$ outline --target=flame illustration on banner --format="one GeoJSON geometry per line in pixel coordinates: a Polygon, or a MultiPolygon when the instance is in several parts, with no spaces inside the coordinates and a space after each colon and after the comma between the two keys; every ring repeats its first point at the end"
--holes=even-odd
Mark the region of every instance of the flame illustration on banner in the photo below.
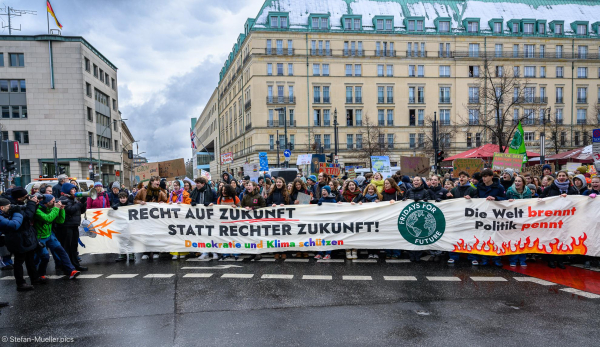
{"type": "Polygon", "coordinates": [[[114,222],[115,221],[110,221],[110,222],[106,220],[99,224],[97,225],[93,223],[99,222],[98,221],[99,217],[103,214],[103,211],[95,211],[94,214],[93,219],[89,227],[90,228],[89,232],[102,236],[105,236],[111,239],[113,234],[119,234],[121,233],[108,229],[105,231],[100,228],[107,228],[110,224],[114,222]]]}
{"type": "Polygon", "coordinates": [[[488,241],[481,242],[478,238],[474,236],[475,242],[472,246],[461,239],[454,245],[454,252],[467,253],[474,253],[491,256],[498,256],[528,253],[538,253],[564,255],[574,255],[576,254],[585,255],[588,247],[584,244],[587,239],[586,232],[576,240],[574,237],[571,237],[572,241],[569,243],[561,242],[557,237],[547,245],[541,244],[539,238],[535,239],[532,244],[530,237],[527,237],[523,245],[520,239],[512,244],[512,241],[507,242],[503,242],[501,246],[496,245],[490,238],[488,241]]]}

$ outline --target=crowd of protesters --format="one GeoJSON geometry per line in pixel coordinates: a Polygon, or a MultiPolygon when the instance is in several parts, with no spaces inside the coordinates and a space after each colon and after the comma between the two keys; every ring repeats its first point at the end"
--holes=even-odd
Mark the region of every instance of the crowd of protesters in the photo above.
{"type": "MultiPolygon", "coordinates": [[[[85,211],[101,208],[114,208],[151,203],[186,204],[193,206],[205,206],[222,205],[250,209],[307,203],[320,205],[325,203],[350,204],[393,203],[397,201],[413,201],[436,202],[451,199],[483,199],[496,201],[553,197],[553,196],[584,195],[594,199],[600,192],[600,176],[591,177],[586,166],[581,166],[573,174],[565,171],[552,172],[550,165],[544,165],[541,178],[527,173],[519,174],[508,168],[501,173],[486,169],[472,175],[462,171],[454,178],[448,173],[443,176],[410,177],[398,171],[392,177],[384,179],[381,173],[370,173],[351,179],[347,177],[333,178],[324,173],[304,176],[300,172],[292,182],[286,182],[283,177],[272,177],[266,174],[253,181],[247,176],[237,180],[228,172],[224,172],[217,182],[212,182],[203,177],[168,182],[156,176],[130,190],[115,181],[106,191],[101,182],[95,182],[96,198],[77,198],[78,184],[64,176],[59,176],[57,185],[51,186],[44,183],[35,184],[30,192],[20,187],[12,187],[0,195],[1,270],[13,270],[18,291],[32,290],[34,285],[47,283],[46,268],[52,253],[56,269],[62,269],[72,280],[88,268],[80,264],[78,245],[84,246],[79,239],[79,228],[85,211]],[[23,275],[23,263],[27,269],[31,284],[27,284],[23,275]]],[[[419,251],[383,250],[365,250],[349,249],[344,251],[346,259],[357,259],[360,253],[372,259],[408,257],[412,262],[419,262],[424,254],[419,251]]],[[[229,257],[239,258],[240,254],[192,253],[172,252],[171,259],[195,256],[204,259],[222,260],[229,257]]],[[[501,257],[492,257],[470,254],[467,259],[473,265],[503,265],[501,257]]],[[[431,260],[453,264],[459,260],[459,253],[428,251],[431,260]]],[[[527,261],[536,260],[534,255],[515,255],[507,257],[510,266],[527,266],[527,261]]],[[[551,268],[565,268],[564,263],[567,257],[560,255],[548,255],[545,260],[551,268]]],[[[282,252],[273,254],[277,260],[289,257],[309,257],[307,252],[282,252]]],[[[334,255],[332,251],[316,252],[315,258],[328,260],[334,255]]],[[[135,254],[120,254],[116,261],[135,261],[135,254]]],[[[142,254],[142,260],[158,259],[161,254],[149,252],[142,254]]],[[[596,260],[585,256],[584,266],[588,267],[596,260]]],[[[248,260],[259,260],[261,255],[251,255],[248,260]]]]}

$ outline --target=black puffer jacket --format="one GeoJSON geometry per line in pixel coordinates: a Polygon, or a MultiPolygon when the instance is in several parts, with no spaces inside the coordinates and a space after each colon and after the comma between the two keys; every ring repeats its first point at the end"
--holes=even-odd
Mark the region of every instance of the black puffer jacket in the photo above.
{"type": "Polygon", "coordinates": [[[513,177],[511,177],[511,180],[505,180],[502,178],[500,178],[500,183],[504,188],[505,191],[507,191],[514,183],[515,178],[513,177]]]}
{"type": "Polygon", "coordinates": [[[477,190],[469,183],[468,183],[464,185],[460,185],[456,187],[451,190],[451,194],[453,195],[452,199],[460,198],[464,198],[466,196],[473,197],[473,198],[477,197],[477,190]]]}
{"type": "Polygon", "coordinates": [[[447,189],[443,188],[442,186],[438,185],[438,186],[429,188],[431,196],[434,197],[436,201],[445,200],[447,197],[447,193],[448,193],[447,189]]]}
{"type": "MultiPolygon", "coordinates": [[[[276,205],[280,205],[282,204],[286,205],[290,204],[290,201],[286,202],[284,197],[283,194],[283,189],[287,189],[285,188],[280,189],[274,188],[272,192],[267,198],[266,202],[267,206],[270,206],[274,204],[276,205]]],[[[289,195],[288,198],[289,200],[289,195]]]]}
{"type": "Polygon", "coordinates": [[[198,203],[205,206],[209,206],[210,203],[213,203],[216,198],[213,194],[213,190],[208,187],[207,183],[202,189],[194,188],[190,195],[191,201],[191,205],[195,207],[198,203]]]}
{"type": "Polygon", "coordinates": [[[424,185],[422,184],[421,186],[417,187],[413,187],[409,190],[407,194],[407,198],[408,200],[421,201],[421,200],[426,202],[429,200],[434,200],[434,197],[432,197],[430,192],[429,189],[425,189],[424,185]]]}
{"type": "Polygon", "coordinates": [[[17,230],[13,230],[6,228],[3,232],[5,235],[5,243],[9,252],[14,253],[24,253],[35,249],[38,245],[37,234],[33,226],[33,219],[37,209],[37,204],[31,200],[27,200],[25,205],[18,206],[23,217],[22,225],[17,230]]]}
{"type": "Polygon", "coordinates": [[[86,200],[88,198],[76,199],[69,196],[63,195],[59,200],[65,207],[65,223],[57,225],[58,228],[65,227],[79,226],[81,223],[81,215],[86,212],[87,207],[86,200]]]}
{"type": "Polygon", "coordinates": [[[401,192],[396,191],[395,193],[387,193],[384,191],[381,193],[382,197],[382,201],[389,201],[393,200],[396,201],[400,201],[403,199],[403,195],[406,195],[401,192]]]}
{"type": "MultiPolygon", "coordinates": [[[[551,186],[545,189],[540,197],[543,198],[549,197],[558,196],[562,194],[559,188],[555,183],[556,182],[552,182],[551,186]]],[[[579,191],[571,184],[570,184],[567,192],[567,195],[579,195],[579,191]]]]}

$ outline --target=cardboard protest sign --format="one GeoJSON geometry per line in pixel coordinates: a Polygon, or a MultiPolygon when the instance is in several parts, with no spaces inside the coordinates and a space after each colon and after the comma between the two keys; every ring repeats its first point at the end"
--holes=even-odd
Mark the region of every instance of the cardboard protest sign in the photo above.
{"type": "Polygon", "coordinates": [[[269,166],[267,152],[259,152],[259,156],[260,170],[263,171],[267,171],[269,170],[269,166]]]}
{"type": "Polygon", "coordinates": [[[300,166],[301,165],[309,165],[311,164],[312,156],[311,154],[303,154],[297,156],[297,161],[296,165],[300,166]]]}
{"type": "Polygon", "coordinates": [[[158,163],[144,163],[146,164],[142,164],[134,169],[135,175],[135,181],[139,183],[142,182],[149,181],[150,177],[159,175],[159,167],[158,163]]]}
{"type": "Polygon", "coordinates": [[[210,172],[203,170],[201,170],[201,176],[205,177],[206,179],[210,181],[211,180],[211,176],[210,172]]]}
{"type": "Polygon", "coordinates": [[[391,166],[390,161],[388,156],[371,156],[371,160],[373,173],[377,172],[381,173],[384,179],[387,178],[391,177],[392,173],[391,172],[391,166]]]}
{"type": "Polygon", "coordinates": [[[323,172],[328,175],[331,176],[339,176],[341,171],[339,165],[340,164],[328,163],[324,163],[320,162],[319,165],[319,173],[323,172]]]}
{"type": "MultiPolygon", "coordinates": [[[[542,171],[543,165],[541,164],[537,164],[537,165],[525,167],[523,170],[523,173],[528,173],[534,176],[538,177],[542,177],[542,171]]],[[[551,169],[552,173],[556,172],[555,171],[555,168],[553,163],[550,163],[551,169]]]]}
{"type": "Polygon", "coordinates": [[[523,163],[523,154],[507,153],[495,153],[493,159],[493,170],[499,170],[501,171],[508,168],[512,169],[516,172],[521,172],[523,163]]]}
{"type": "Polygon", "coordinates": [[[429,174],[430,170],[430,162],[429,158],[425,157],[406,157],[402,156],[400,159],[401,166],[400,164],[402,174],[412,176],[424,176],[429,174]]]}
{"type": "Polygon", "coordinates": [[[178,159],[160,162],[158,163],[159,169],[159,174],[161,178],[173,178],[186,175],[185,163],[183,158],[178,159]]]}
{"type": "MultiPolygon", "coordinates": [[[[463,171],[468,172],[471,178],[474,173],[482,171],[484,167],[484,163],[482,159],[476,158],[465,158],[463,159],[457,159],[453,160],[453,177],[457,178],[460,172],[463,171]]],[[[522,154],[521,159],[522,161],[522,154]]]]}
{"type": "Polygon", "coordinates": [[[232,152],[229,152],[221,154],[221,164],[228,164],[233,162],[233,154],[232,152]]]}
{"type": "Polygon", "coordinates": [[[354,168],[347,170],[347,174],[348,178],[353,180],[354,179],[358,176],[357,175],[354,168]]]}
{"type": "Polygon", "coordinates": [[[567,163],[566,164],[566,168],[568,172],[574,172],[579,167],[583,165],[581,163],[577,163],[569,162],[567,163]]]}
{"type": "Polygon", "coordinates": [[[306,204],[306,205],[310,204],[311,196],[307,194],[300,192],[298,192],[297,197],[298,202],[299,200],[299,204],[306,204]]]}
{"type": "Polygon", "coordinates": [[[244,176],[249,176],[251,181],[258,182],[258,179],[260,175],[260,164],[253,163],[255,164],[244,164],[243,167],[244,176]]]}

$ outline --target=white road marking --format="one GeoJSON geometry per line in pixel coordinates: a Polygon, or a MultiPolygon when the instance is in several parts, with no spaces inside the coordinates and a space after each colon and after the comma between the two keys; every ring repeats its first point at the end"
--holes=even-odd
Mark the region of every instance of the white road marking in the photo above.
{"type": "Polygon", "coordinates": [[[529,282],[536,283],[538,284],[547,286],[556,285],[556,283],[551,282],[543,280],[538,278],[528,277],[513,277],[515,280],[523,282],[529,282]]]}
{"type": "Polygon", "coordinates": [[[320,259],[316,261],[319,263],[343,263],[346,261],[343,259],[331,259],[327,260],[323,259],[320,259]]]}
{"type": "Polygon", "coordinates": [[[372,280],[372,277],[370,276],[343,276],[342,279],[345,280],[363,281],[368,281],[372,280]]]}
{"type": "Polygon", "coordinates": [[[77,277],[79,279],[93,279],[98,278],[104,275],[102,274],[82,274],[77,277]]]}
{"type": "Polygon", "coordinates": [[[211,269],[215,270],[233,268],[240,268],[244,266],[232,265],[215,265],[217,266],[207,267],[183,267],[180,269],[185,270],[204,269],[211,269]]]}
{"type": "Polygon", "coordinates": [[[430,281],[461,281],[461,279],[457,277],[453,277],[435,276],[427,276],[426,278],[430,281]]]}
{"type": "Polygon", "coordinates": [[[213,260],[212,258],[203,259],[193,258],[189,258],[191,259],[187,259],[186,262],[207,262],[213,260]]]}
{"type": "Polygon", "coordinates": [[[248,279],[253,277],[255,275],[253,274],[224,274],[220,277],[223,278],[241,278],[248,279]]]}
{"type": "Polygon", "coordinates": [[[183,276],[183,278],[208,278],[212,276],[214,274],[210,273],[191,273],[183,276]]]}
{"type": "Polygon", "coordinates": [[[293,279],[294,275],[280,274],[263,274],[261,277],[261,278],[266,279],[293,279]]]}
{"type": "Polygon", "coordinates": [[[386,259],[385,262],[388,263],[408,263],[411,261],[408,259],[386,259]]]}
{"type": "Polygon", "coordinates": [[[65,277],[64,275],[47,275],[49,276],[45,276],[49,279],[59,279],[65,277]]]}
{"type": "Polygon", "coordinates": [[[114,274],[107,277],[106,278],[110,279],[115,278],[113,279],[129,278],[133,278],[137,276],[139,274],[114,274]]]}
{"type": "Polygon", "coordinates": [[[149,274],[143,277],[144,278],[169,278],[174,276],[176,274],[149,274]]]}
{"type": "Polygon", "coordinates": [[[302,279],[307,280],[332,280],[332,276],[324,275],[303,275],[302,279]]]}
{"type": "Polygon", "coordinates": [[[377,259],[353,259],[352,262],[355,263],[376,263],[378,262],[377,259]]]}
{"type": "Polygon", "coordinates": [[[487,277],[483,276],[485,277],[470,277],[472,281],[481,282],[489,281],[494,282],[505,282],[508,280],[502,277],[487,277]]]}
{"type": "Polygon", "coordinates": [[[384,280],[389,281],[417,281],[417,278],[413,276],[384,276],[384,280]]]}
{"type": "Polygon", "coordinates": [[[236,259],[232,257],[229,257],[220,261],[225,262],[240,262],[244,260],[243,258],[238,258],[236,261],[236,259]]]}
{"type": "Polygon", "coordinates": [[[583,291],[578,289],[572,288],[564,288],[559,290],[563,291],[581,296],[589,298],[594,299],[600,298],[600,295],[583,291]]]}
{"type": "Polygon", "coordinates": [[[264,258],[257,260],[260,262],[274,262],[277,260],[274,258],[266,258],[262,257],[264,258]]]}
{"type": "Polygon", "coordinates": [[[285,262],[289,262],[304,263],[309,262],[309,259],[307,258],[293,258],[289,259],[286,259],[285,262]]]}
{"type": "MultiPolygon", "coordinates": [[[[15,277],[13,276],[8,276],[0,278],[0,280],[15,280],[15,277]]],[[[24,276],[24,278],[29,278],[29,276],[24,276]]]]}

